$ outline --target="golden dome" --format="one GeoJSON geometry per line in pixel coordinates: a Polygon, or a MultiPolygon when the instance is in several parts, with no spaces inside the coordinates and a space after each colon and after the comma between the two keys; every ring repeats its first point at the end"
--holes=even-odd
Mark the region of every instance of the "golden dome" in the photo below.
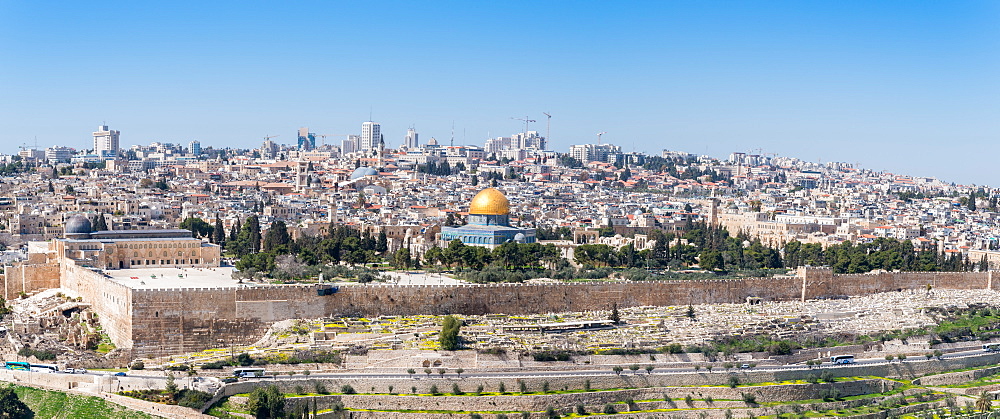
{"type": "Polygon", "coordinates": [[[469,213],[477,215],[508,215],[510,210],[509,202],[502,192],[494,188],[488,188],[481,191],[475,196],[471,202],[469,213]]]}

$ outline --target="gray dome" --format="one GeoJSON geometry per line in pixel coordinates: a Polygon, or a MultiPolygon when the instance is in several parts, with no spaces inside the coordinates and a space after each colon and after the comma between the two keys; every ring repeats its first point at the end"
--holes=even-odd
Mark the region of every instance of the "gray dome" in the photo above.
{"type": "Polygon", "coordinates": [[[518,243],[524,243],[526,238],[526,236],[522,233],[517,233],[514,237],[514,241],[518,243]]]}
{"type": "Polygon", "coordinates": [[[353,171],[350,177],[350,180],[353,180],[368,176],[378,175],[378,171],[374,168],[364,167],[359,167],[353,171]]]}
{"type": "Polygon", "coordinates": [[[65,234],[90,234],[92,231],[92,225],[89,219],[85,216],[81,214],[78,214],[71,217],[66,221],[64,230],[65,234]]]}

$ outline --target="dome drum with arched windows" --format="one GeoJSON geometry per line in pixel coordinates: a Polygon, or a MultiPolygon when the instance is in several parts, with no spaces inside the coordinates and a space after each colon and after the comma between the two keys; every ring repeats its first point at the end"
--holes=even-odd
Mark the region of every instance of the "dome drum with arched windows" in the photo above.
{"type": "Polygon", "coordinates": [[[510,202],[502,192],[494,188],[488,188],[479,192],[472,200],[470,205],[467,225],[459,227],[443,227],[441,234],[442,245],[446,245],[453,240],[459,240],[465,244],[493,248],[507,242],[530,243],[535,243],[535,230],[522,228],[512,227],[509,222],[510,202]]]}

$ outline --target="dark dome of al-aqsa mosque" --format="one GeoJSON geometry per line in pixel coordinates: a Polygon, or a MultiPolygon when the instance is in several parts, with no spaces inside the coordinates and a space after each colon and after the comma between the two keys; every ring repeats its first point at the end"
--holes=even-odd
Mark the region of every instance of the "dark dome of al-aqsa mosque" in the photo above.
{"type": "Polygon", "coordinates": [[[88,238],[93,231],[91,222],[85,215],[77,214],[66,220],[64,230],[65,238],[88,238]]]}

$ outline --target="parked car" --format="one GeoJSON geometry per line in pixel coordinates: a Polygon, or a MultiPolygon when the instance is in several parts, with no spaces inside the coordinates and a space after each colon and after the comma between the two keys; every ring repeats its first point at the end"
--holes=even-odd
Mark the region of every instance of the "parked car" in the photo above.
{"type": "Polygon", "coordinates": [[[116,376],[123,377],[128,375],[124,372],[118,372],[113,375],[116,376]]]}

